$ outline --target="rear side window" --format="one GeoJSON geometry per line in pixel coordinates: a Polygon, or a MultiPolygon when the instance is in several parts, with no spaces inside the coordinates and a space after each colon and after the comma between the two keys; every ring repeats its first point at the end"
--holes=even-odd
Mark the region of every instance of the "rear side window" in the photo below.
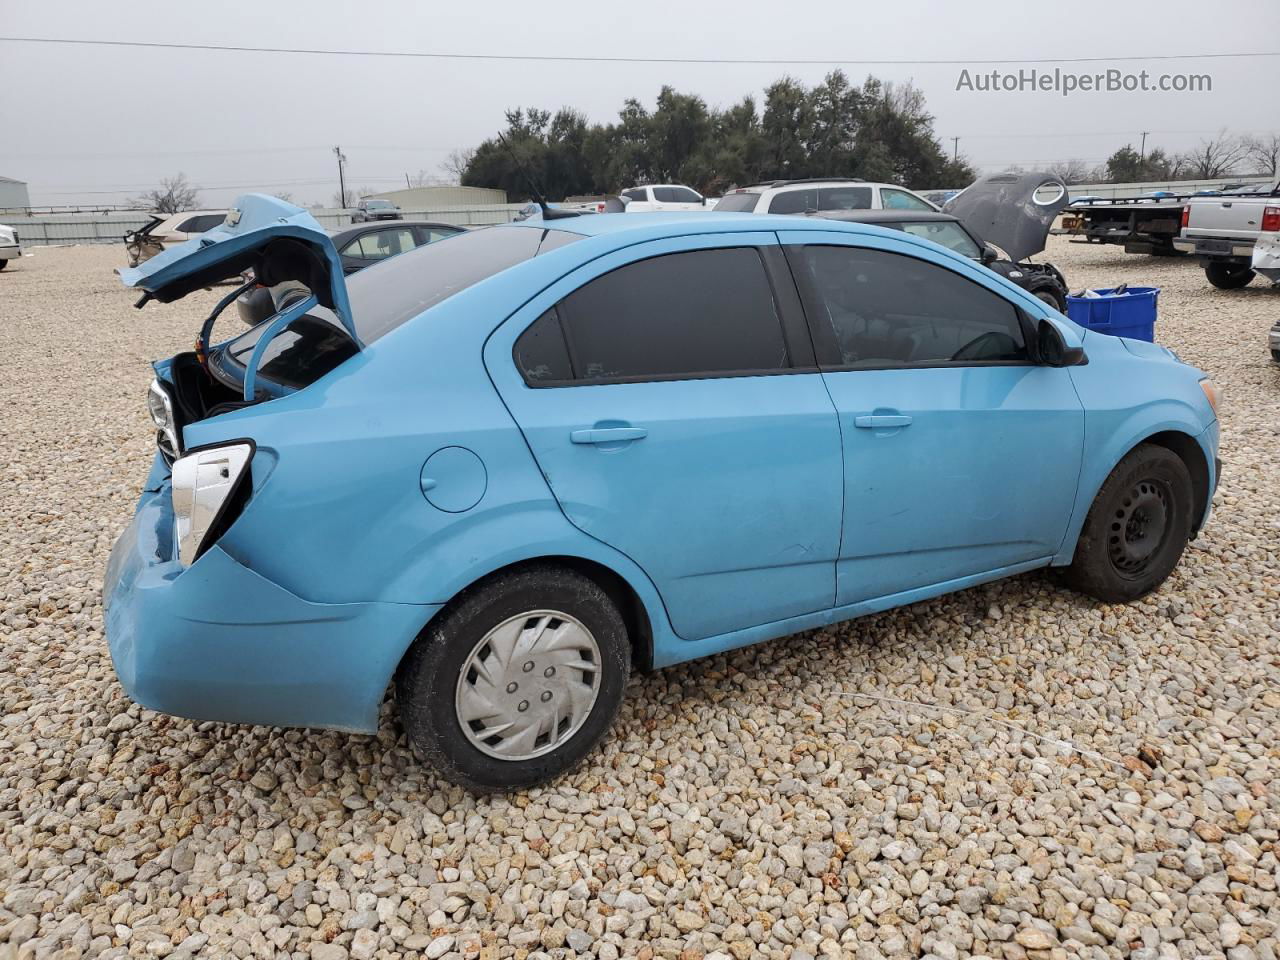
{"type": "Polygon", "coordinates": [[[791,367],[775,302],[760,254],[755,248],[730,248],[670,254],[626,265],[585,284],[532,324],[516,342],[514,356],[522,375],[531,386],[599,383],[771,373],[791,367]]]}
{"type": "Polygon", "coordinates": [[[907,191],[897,189],[883,188],[881,192],[881,198],[883,209],[902,209],[922,211],[932,211],[932,207],[924,200],[907,191]]]}
{"type": "Polygon", "coordinates": [[[191,233],[203,233],[223,223],[226,215],[220,214],[207,214],[189,218],[176,228],[176,232],[191,233]]]}
{"type": "Polygon", "coordinates": [[[671,202],[690,203],[699,203],[703,200],[696,192],[686,187],[677,186],[667,188],[669,195],[667,199],[671,202]]]}
{"type": "Polygon", "coordinates": [[[937,264],[900,254],[853,247],[813,245],[791,250],[803,294],[824,365],[851,368],[872,368],[1029,362],[1029,358],[1016,306],[981,285],[937,264]]]}
{"type": "Polygon", "coordinates": [[[753,192],[730,193],[722,197],[713,208],[713,212],[754,212],[756,206],[761,194],[753,192]]]}
{"type": "Polygon", "coordinates": [[[798,214],[817,210],[817,190],[813,188],[806,188],[781,192],[773,196],[769,203],[768,212],[776,214],[798,214]]]}
{"type": "Polygon", "coordinates": [[[623,192],[621,195],[633,201],[647,201],[646,189],[631,189],[623,192]]]}

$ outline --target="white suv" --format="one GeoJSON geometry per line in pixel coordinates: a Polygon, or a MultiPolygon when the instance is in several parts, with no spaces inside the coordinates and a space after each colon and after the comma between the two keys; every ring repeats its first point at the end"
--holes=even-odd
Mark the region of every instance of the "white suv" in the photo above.
{"type": "Polygon", "coordinates": [[[0,269],[4,269],[10,259],[18,259],[21,255],[21,251],[16,230],[11,227],[0,225],[0,269]]]}
{"type": "Polygon", "coordinates": [[[823,211],[895,209],[937,212],[939,208],[912,191],[892,184],[874,183],[853,179],[811,179],[807,180],[777,180],[750,185],[727,192],[715,206],[715,212],[746,212],[784,214],[802,214],[823,211]]]}
{"type": "Polygon", "coordinates": [[[626,189],[620,195],[626,204],[626,212],[683,211],[701,211],[710,209],[705,198],[697,192],[686,186],[675,184],[652,184],[626,189]]]}

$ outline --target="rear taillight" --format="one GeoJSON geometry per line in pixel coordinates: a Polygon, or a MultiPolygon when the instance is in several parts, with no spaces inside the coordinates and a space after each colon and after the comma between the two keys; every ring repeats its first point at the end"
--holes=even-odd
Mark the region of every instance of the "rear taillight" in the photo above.
{"type": "Polygon", "coordinates": [[[1268,206],[1264,208],[1261,226],[1261,231],[1280,231],[1280,206],[1268,206]]]}
{"type": "Polygon", "coordinates": [[[174,530],[179,562],[184,568],[190,566],[209,545],[216,541],[242,509],[251,485],[249,468],[255,449],[253,441],[245,439],[218,446],[200,449],[174,461],[171,474],[171,494],[174,517],[174,530]]]}
{"type": "Polygon", "coordinates": [[[1190,206],[1185,204],[1182,209],[1180,226],[1184,228],[1189,227],[1190,206]]]}

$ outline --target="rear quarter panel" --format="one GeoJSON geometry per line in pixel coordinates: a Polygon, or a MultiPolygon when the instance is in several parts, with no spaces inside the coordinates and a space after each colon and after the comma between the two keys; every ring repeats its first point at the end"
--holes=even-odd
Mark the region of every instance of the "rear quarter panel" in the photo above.
{"type": "Polygon", "coordinates": [[[496,569],[539,556],[577,557],[607,566],[629,583],[644,604],[656,634],[665,630],[665,610],[646,575],[623,555],[576,530],[562,514],[521,435],[485,371],[481,355],[487,334],[539,288],[581,262],[582,257],[560,257],[566,248],[475,286],[393,331],[307,389],[274,401],[188,426],[183,437],[188,447],[246,436],[257,441],[253,498],[219,543],[230,556],[307,601],[329,603],[372,601],[417,604],[446,602],[466,586],[496,569]],[[430,505],[420,486],[423,465],[433,452],[454,445],[473,451],[485,465],[486,483],[480,502],[466,512],[448,513],[430,505]]]}

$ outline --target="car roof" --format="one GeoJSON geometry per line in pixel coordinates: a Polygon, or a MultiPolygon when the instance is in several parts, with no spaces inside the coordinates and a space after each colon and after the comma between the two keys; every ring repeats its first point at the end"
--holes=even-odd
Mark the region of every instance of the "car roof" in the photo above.
{"type": "Polygon", "coordinates": [[[879,223],[918,222],[959,222],[955,216],[941,212],[898,209],[881,209],[879,210],[860,210],[818,211],[810,215],[815,218],[835,220],[847,222],[879,223]]]}
{"type": "Polygon", "coordinates": [[[635,242],[693,234],[811,230],[844,230],[854,233],[865,233],[869,229],[856,223],[777,214],[697,212],[608,213],[556,218],[549,220],[534,218],[504,225],[498,228],[531,228],[561,230],[585,236],[598,236],[635,234],[635,242]]]}

